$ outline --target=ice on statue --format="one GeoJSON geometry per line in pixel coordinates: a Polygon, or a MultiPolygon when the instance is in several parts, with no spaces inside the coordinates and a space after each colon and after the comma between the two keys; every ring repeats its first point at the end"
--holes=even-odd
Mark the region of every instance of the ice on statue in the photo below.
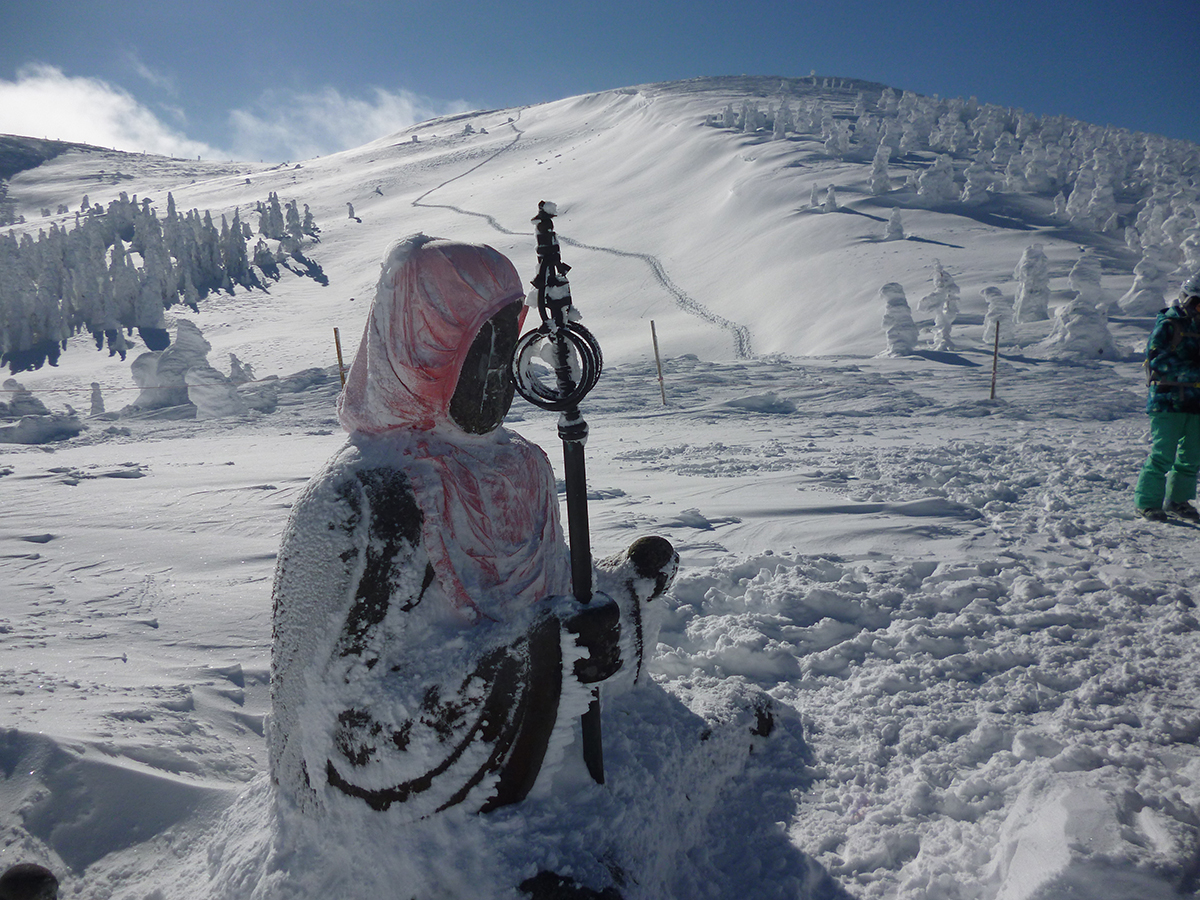
{"type": "MultiPolygon", "coordinates": [[[[615,767],[627,790],[646,781],[639,769],[664,763],[621,750],[640,727],[680,728],[675,755],[726,760],[708,773],[714,789],[742,767],[756,740],[775,729],[774,703],[764,694],[745,688],[698,714],[662,692],[647,676],[643,657],[654,647],[678,557],[668,540],[646,535],[596,567],[592,601],[582,604],[572,596],[571,554],[563,540],[554,475],[544,451],[501,425],[515,395],[508,371],[525,314],[525,291],[510,261],[492,248],[417,235],[399,241],[387,254],[362,339],[337,406],[349,441],[310,482],[293,509],[283,537],[275,578],[269,759],[282,817],[298,820],[294,835],[319,822],[326,855],[337,855],[384,829],[389,847],[427,839],[443,817],[481,841],[499,821],[512,838],[537,831],[522,815],[546,816],[565,802],[614,802],[581,772],[577,719],[588,709],[597,685],[606,704],[633,692],[611,735],[615,767]]],[[[640,880],[652,877],[626,829],[610,833],[592,824],[587,844],[526,849],[521,862],[497,860],[489,878],[527,884],[533,896],[553,896],[519,873],[540,857],[543,883],[613,891],[615,871],[640,880]]],[[[443,870],[398,851],[410,883],[439,887],[443,870]]],[[[702,819],[711,806],[698,798],[694,814],[702,819]]]]}

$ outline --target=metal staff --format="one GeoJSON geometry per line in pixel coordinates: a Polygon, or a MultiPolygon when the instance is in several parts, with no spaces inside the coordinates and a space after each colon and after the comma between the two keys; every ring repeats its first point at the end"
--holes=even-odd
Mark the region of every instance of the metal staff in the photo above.
{"type": "MultiPolygon", "coordinates": [[[[518,393],[541,408],[561,412],[557,433],[563,443],[565,484],[573,593],[579,604],[588,604],[592,598],[592,571],[584,451],[589,428],[577,405],[597,383],[603,363],[600,348],[592,334],[578,322],[566,275],[571,267],[562,262],[552,219],[558,213],[554,203],[542,201],[535,217],[539,270],[534,282],[542,325],[522,338],[515,349],[512,369],[518,393]],[[552,364],[553,384],[537,376],[537,365],[552,364]]],[[[589,708],[581,719],[584,760],[595,782],[604,783],[599,687],[595,687],[589,708]]]]}

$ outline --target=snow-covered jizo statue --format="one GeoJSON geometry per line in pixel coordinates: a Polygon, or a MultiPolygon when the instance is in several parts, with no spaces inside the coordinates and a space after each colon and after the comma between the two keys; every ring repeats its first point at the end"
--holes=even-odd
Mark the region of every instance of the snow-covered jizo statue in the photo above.
{"type": "Polygon", "coordinates": [[[885,356],[903,356],[911,354],[914,350],[918,339],[918,329],[913,320],[903,287],[899,284],[894,282],[883,285],[878,292],[885,305],[883,324],[888,343],[885,356]]]}
{"type": "Polygon", "coordinates": [[[1049,316],[1048,306],[1050,297],[1049,280],[1049,262],[1039,242],[1026,247],[1014,271],[1017,288],[1014,306],[1014,314],[1016,323],[1026,323],[1047,320],[1049,316]]]}
{"type": "Polygon", "coordinates": [[[575,713],[559,716],[560,703],[591,695],[580,683],[640,677],[642,643],[654,647],[653,615],[674,574],[677,557],[667,540],[645,537],[598,572],[596,597],[584,608],[570,598],[570,556],[562,537],[554,475],[542,449],[500,426],[514,396],[507,370],[526,308],[523,287],[511,262],[494,249],[414,235],[389,250],[361,342],[337,408],[350,440],[312,480],[296,503],[283,536],[275,577],[269,763],[281,800],[311,814],[376,815],[405,823],[456,806],[485,811],[523,800],[536,780],[555,727],[571,728],[575,713]]]}

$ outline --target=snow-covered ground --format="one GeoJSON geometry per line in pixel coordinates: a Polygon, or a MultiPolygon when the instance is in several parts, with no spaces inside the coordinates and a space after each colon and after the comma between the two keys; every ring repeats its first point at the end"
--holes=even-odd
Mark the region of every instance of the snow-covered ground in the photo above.
{"type": "MultiPolygon", "coordinates": [[[[599,884],[620,877],[626,898],[854,897],[953,900],[1174,897],[1200,888],[1200,712],[1195,599],[1200,530],[1134,519],[1131,488],[1146,451],[1140,349],[1153,319],[1111,318],[1118,359],[1053,359],[1050,320],[1023,324],[1001,349],[995,397],[982,287],[1013,293],[1012,272],[1027,245],[1042,242],[1051,263],[1052,308],[1072,298],[1066,279],[1083,243],[1103,252],[1105,294],[1124,295],[1137,259],[1118,238],[1050,221],[1047,198],[998,194],[985,214],[950,204],[921,209],[900,186],[906,166],[928,165],[931,155],[891,163],[896,190],[879,198],[866,189],[871,162],[832,159],[812,140],[773,141],[703,123],[753,92],[739,79],[612,92],[425,124],[358,150],[280,168],[71,153],[15,178],[11,190],[35,235],[41,208],[131,194],[219,212],[279,194],[311,205],[324,233],[312,251],[331,284],[287,276],[269,291],[211,295],[193,315],[220,369],[233,352],[261,378],[280,376],[275,411],[205,419],[93,416],[77,438],[35,445],[0,444],[0,828],[0,866],[35,860],[59,873],[65,897],[147,900],[251,897],[515,897],[515,883],[546,867],[599,884]],[[521,806],[484,817],[449,814],[414,826],[305,835],[276,820],[264,771],[273,563],[284,521],[303,484],[345,440],[332,409],[338,388],[332,329],[353,354],[382,256],[393,239],[417,231],[495,245],[529,278],[535,265],[530,219],[540,198],[555,200],[576,303],[604,347],[608,367],[585,406],[593,552],[605,557],[647,532],[669,536],[683,557],[652,671],[657,686],[617,697],[605,707],[607,787],[574,780],[569,763],[521,806]],[[953,350],[937,350],[927,314],[915,356],[887,357],[880,286],[898,281],[914,302],[932,289],[936,258],[963,289],[953,350]],[[737,722],[703,733],[765,694],[775,701],[775,727],[746,754],[737,722]],[[889,206],[904,206],[906,241],[882,241],[889,206]],[[811,210],[811,189],[835,183],[841,212],[811,210]],[[664,358],[664,406],[650,343],[653,318],[664,358]]],[[[111,413],[137,397],[127,361],[97,353],[87,336],[76,338],[57,366],[17,377],[51,409],[88,411],[93,380],[111,413]]],[[[517,401],[508,423],[559,459],[555,417],[517,401]]]]}

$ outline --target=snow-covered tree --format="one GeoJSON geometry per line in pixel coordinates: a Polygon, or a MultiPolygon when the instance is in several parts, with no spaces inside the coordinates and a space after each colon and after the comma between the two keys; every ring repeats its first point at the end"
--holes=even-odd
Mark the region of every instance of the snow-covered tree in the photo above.
{"type": "Polygon", "coordinates": [[[983,336],[985,343],[990,344],[996,340],[996,330],[999,325],[999,339],[1002,344],[1011,343],[1014,337],[1014,313],[1012,301],[1004,295],[1000,289],[994,286],[990,286],[982,289],[981,293],[986,304],[986,310],[983,326],[983,336]]]}
{"type": "Polygon", "coordinates": [[[222,240],[222,262],[228,279],[234,284],[249,288],[261,286],[252,273],[238,211],[234,210],[232,226],[222,240]]]}
{"type": "Polygon", "coordinates": [[[965,184],[959,200],[967,204],[976,204],[984,202],[988,197],[996,179],[985,151],[980,151],[964,171],[965,184]]]}
{"type": "Polygon", "coordinates": [[[997,139],[992,152],[991,160],[994,167],[1001,171],[1005,171],[1011,159],[1017,152],[1016,140],[1013,134],[1009,132],[1003,132],[997,139]]]}
{"type": "Polygon", "coordinates": [[[883,326],[887,339],[888,345],[884,355],[895,357],[909,355],[914,351],[919,333],[914,321],[902,285],[893,282],[883,285],[878,292],[884,303],[883,326]]]}
{"type": "Polygon", "coordinates": [[[878,104],[878,108],[881,113],[887,116],[895,116],[898,105],[898,100],[895,92],[892,88],[888,87],[882,91],[878,104]]]}
{"type": "Polygon", "coordinates": [[[1090,303],[1098,308],[1106,309],[1101,288],[1102,269],[1100,256],[1094,248],[1086,248],[1072,268],[1068,280],[1070,288],[1076,292],[1076,299],[1090,303]]]}
{"type": "Polygon", "coordinates": [[[91,382],[90,409],[90,415],[93,417],[101,415],[105,413],[105,407],[101,391],[101,385],[97,382],[91,382]]]}
{"type": "Polygon", "coordinates": [[[229,378],[230,382],[236,385],[245,384],[254,381],[255,375],[252,366],[248,363],[242,363],[234,353],[230,353],[230,364],[231,372],[229,378]]]}
{"type": "Polygon", "coordinates": [[[1167,305],[1165,295],[1168,285],[1168,276],[1171,266],[1165,259],[1159,246],[1155,244],[1145,246],[1141,260],[1134,267],[1134,281],[1128,292],[1119,299],[1118,306],[1123,313],[1130,316],[1152,316],[1167,305]]]}
{"type": "Polygon", "coordinates": [[[960,194],[955,185],[953,163],[946,153],[937,156],[933,164],[920,175],[918,181],[918,196],[930,206],[957,200],[960,194]]]}
{"type": "Polygon", "coordinates": [[[901,219],[900,207],[894,207],[891,212],[885,229],[884,237],[884,241],[905,240],[905,234],[901,219]]]}
{"type": "Polygon", "coordinates": [[[1049,316],[1048,306],[1050,297],[1049,280],[1049,262],[1040,243],[1035,243],[1025,249],[1014,271],[1014,277],[1017,282],[1017,288],[1014,306],[1014,315],[1016,323],[1026,323],[1047,320],[1049,316]]]}
{"type": "Polygon", "coordinates": [[[958,317],[960,290],[952,277],[939,262],[935,260],[934,289],[918,302],[918,309],[923,312],[933,312],[936,327],[934,349],[941,350],[952,350],[953,346],[950,336],[952,326],[958,317]]]}
{"type": "Polygon", "coordinates": [[[827,189],[823,206],[823,212],[829,212],[838,210],[839,206],[834,185],[830,184],[827,189]]]}
{"type": "Polygon", "coordinates": [[[308,204],[304,204],[304,212],[302,224],[302,228],[303,234],[316,238],[320,233],[320,228],[316,223],[313,215],[311,212],[308,204]]]}
{"type": "Polygon", "coordinates": [[[1107,315],[1093,304],[1076,297],[1058,309],[1051,334],[1035,345],[1032,352],[1058,357],[1093,359],[1118,359],[1119,353],[1107,325],[1107,315]]]}
{"type": "Polygon", "coordinates": [[[1089,166],[1079,170],[1074,186],[1068,199],[1066,208],[1070,221],[1084,228],[1092,228],[1093,222],[1088,212],[1093,192],[1096,187],[1096,178],[1094,170],[1089,166]]]}
{"type": "Polygon", "coordinates": [[[888,193],[891,189],[891,181],[889,176],[888,165],[891,154],[891,147],[884,143],[880,143],[874,155],[870,182],[871,190],[874,195],[880,195],[888,193]]]}

